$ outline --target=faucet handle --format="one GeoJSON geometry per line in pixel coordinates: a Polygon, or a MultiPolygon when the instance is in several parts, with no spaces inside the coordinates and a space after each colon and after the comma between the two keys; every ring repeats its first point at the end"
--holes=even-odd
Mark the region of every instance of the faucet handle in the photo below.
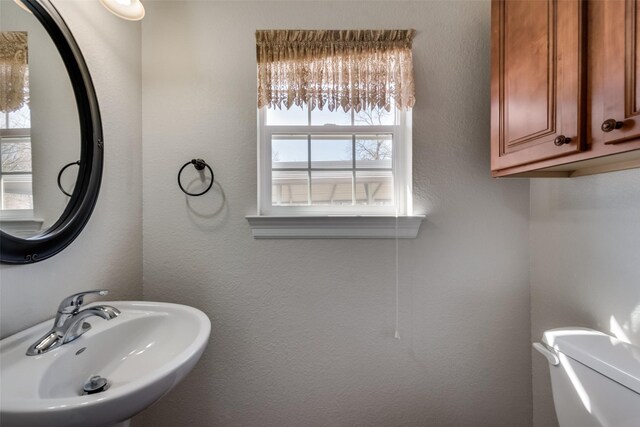
{"type": "Polygon", "coordinates": [[[58,314],[71,314],[77,312],[82,304],[84,303],[84,296],[89,295],[98,294],[96,295],[104,296],[108,294],[108,290],[90,290],[71,295],[63,299],[60,303],[58,309],[58,314]]]}

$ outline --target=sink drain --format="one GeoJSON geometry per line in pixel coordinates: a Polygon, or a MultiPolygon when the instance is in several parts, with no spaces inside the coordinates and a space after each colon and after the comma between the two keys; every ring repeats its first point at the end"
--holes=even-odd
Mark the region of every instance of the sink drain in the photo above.
{"type": "Polygon", "coordinates": [[[109,385],[106,378],[97,375],[91,377],[83,386],[84,395],[88,395],[102,392],[108,389],[109,385]]]}

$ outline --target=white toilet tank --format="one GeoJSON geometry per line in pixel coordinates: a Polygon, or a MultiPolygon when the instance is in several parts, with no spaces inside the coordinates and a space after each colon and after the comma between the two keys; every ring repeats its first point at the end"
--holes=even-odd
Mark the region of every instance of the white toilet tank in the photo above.
{"type": "Polygon", "coordinates": [[[560,328],[546,331],[543,335],[542,343],[535,343],[534,347],[549,359],[554,402],[560,427],[640,427],[640,348],[600,332],[584,328],[560,328]]]}

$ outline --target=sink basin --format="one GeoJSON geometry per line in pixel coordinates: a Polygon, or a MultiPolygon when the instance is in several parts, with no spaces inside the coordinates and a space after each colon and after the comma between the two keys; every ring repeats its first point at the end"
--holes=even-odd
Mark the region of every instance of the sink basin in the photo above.
{"type": "Polygon", "coordinates": [[[25,356],[26,348],[51,328],[53,320],[47,321],[0,341],[0,426],[108,426],[129,419],[159,399],[180,382],[198,361],[207,343],[210,331],[210,320],[205,314],[194,308],[182,305],[155,302],[103,301],[99,303],[111,305],[122,311],[119,317],[107,321],[97,317],[86,319],[93,327],[79,338],[47,353],[36,356],[25,356]],[[83,385],[95,374],[107,379],[108,385],[106,390],[89,395],[83,394],[83,385]]]}

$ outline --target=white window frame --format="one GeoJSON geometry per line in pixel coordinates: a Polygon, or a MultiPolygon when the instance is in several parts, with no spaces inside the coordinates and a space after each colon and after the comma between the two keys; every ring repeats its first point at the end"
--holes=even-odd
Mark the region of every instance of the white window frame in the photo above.
{"type": "Polygon", "coordinates": [[[395,125],[388,126],[352,125],[334,125],[314,126],[310,125],[294,126],[266,125],[267,106],[258,110],[258,147],[257,151],[258,175],[258,216],[288,217],[292,216],[305,217],[320,216],[361,215],[412,216],[412,117],[411,110],[404,110],[396,109],[395,125]],[[273,134],[289,134],[293,135],[308,134],[318,135],[371,134],[392,134],[392,162],[394,193],[394,204],[390,206],[370,206],[362,205],[340,206],[272,206],[272,163],[271,140],[273,134]]]}

